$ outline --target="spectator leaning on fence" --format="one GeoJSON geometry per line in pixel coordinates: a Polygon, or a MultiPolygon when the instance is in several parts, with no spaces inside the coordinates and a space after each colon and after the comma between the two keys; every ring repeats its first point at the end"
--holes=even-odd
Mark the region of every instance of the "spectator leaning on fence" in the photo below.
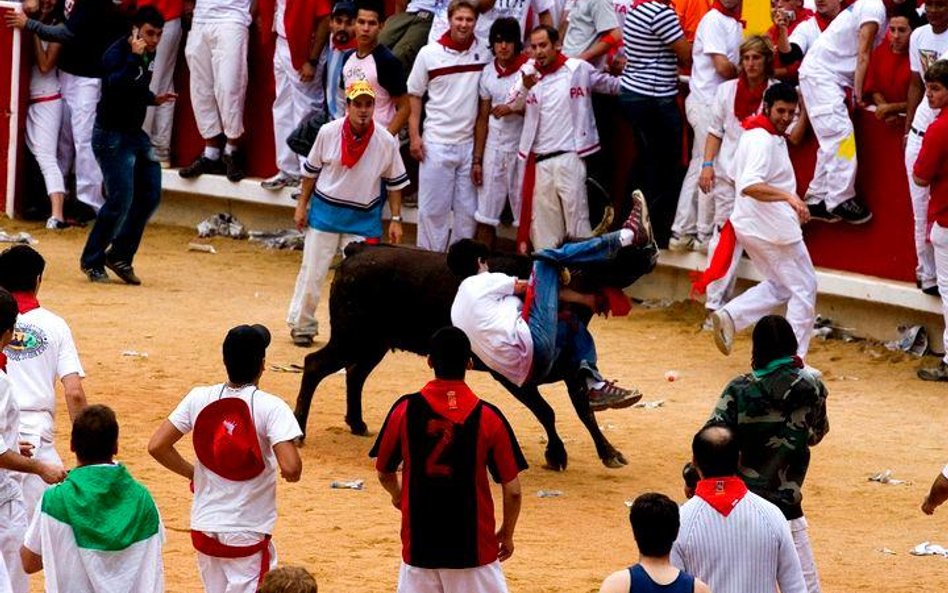
{"type": "Polygon", "coordinates": [[[873,51],[866,77],[864,88],[864,97],[867,103],[875,107],[875,116],[879,119],[891,124],[898,124],[907,107],[907,99],[911,75],[908,51],[908,46],[913,24],[909,18],[904,16],[893,16],[888,23],[886,40],[873,51]]]}

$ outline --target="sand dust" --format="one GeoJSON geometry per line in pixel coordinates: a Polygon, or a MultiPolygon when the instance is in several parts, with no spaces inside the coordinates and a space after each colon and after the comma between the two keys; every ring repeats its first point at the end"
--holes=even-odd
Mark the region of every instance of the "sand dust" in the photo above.
{"type": "MultiPolygon", "coordinates": [[[[193,231],[159,226],[148,230],[136,267],[144,286],[91,285],[78,270],[78,257],[87,231],[74,228],[58,234],[30,225],[7,222],[6,229],[32,232],[49,263],[39,300],[70,322],[88,375],[85,384],[90,401],[114,406],[121,424],[120,458],[154,493],[169,533],[164,555],[169,592],[201,591],[187,530],[190,496],[187,482],[158,466],[145,452],[149,435],[192,386],[224,380],[219,346],[229,326],[246,322],[263,322],[275,332],[268,363],[301,363],[304,352],[291,344],[283,322],[301,254],[271,251],[251,243],[213,239],[218,254],[187,252],[193,231]],[[122,357],[126,349],[149,353],[147,358],[122,357]]],[[[631,462],[625,469],[611,470],[602,467],[561,386],[543,389],[559,416],[559,428],[570,454],[568,471],[556,474],[542,469],[542,430],[529,412],[483,373],[469,379],[476,393],[500,406],[511,421],[532,468],[520,477],[526,494],[512,558],[503,566],[513,592],[594,592],[605,575],[636,560],[624,500],[654,489],[682,500],[680,469],[689,456],[690,436],[705,419],[726,381],[749,366],[749,340],[742,335],[729,359],[716,352],[710,336],[696,330],[702,312],[695,306],[677,305],[668,309],[635,308],[628,318],[593,322],[604,374],[641,389],[647,400],[666,399],[663,408],[610,411],[598,416],[606,434],[631,462]],[[564,491],[561,498],[537,498],[540,488],[564,491]],[[669,383],[664,377],[667,370],[677,370],[681,378],[669,383]]],[[[937,471],[948,461],[946,387],[914,379],[918,361],[871,346],[816,341],[809,361],[828,375],[830,433],[814,453],[803,499],[824,591],[831,593],[866,591],[943,591],[948,589],[948,559],[909,556],[912,546],[926,540],[948,546],[948,507],[927,518],[918,507],[937,471]],[[867,482],[868,475],[888,468],[912,485],[894,486],[867,482]]],[[[280,518],[274,536],[281,562],[303,565],[315,573],[322,591],[394,591],[400,558],[399,517],[379,485],[367,453],[373,440],[350,435],[344,424],[344,376],[332,375],[319,388],[311,415],[301,483],[279,485],[280,518]],[[330,490],[332,479],[365,479],[365,491],[330,490]]],[[[395,396],[420,388],[430,375],[423,360],[411,354],[391,353],[369,379],[365,391],[365,418],[376,431],[395,396]]],[[[300,375],[268,372],[261,387],[294,403],[300,375]]],[[[57,425],[60,453],[68,460],[68,422],[62,406],[57,425]]],[[[318,314],[324,333],[329,330],[325,298],[318,314]]],[[[187,437],[183,449],[191,456],[187,437]]]]}

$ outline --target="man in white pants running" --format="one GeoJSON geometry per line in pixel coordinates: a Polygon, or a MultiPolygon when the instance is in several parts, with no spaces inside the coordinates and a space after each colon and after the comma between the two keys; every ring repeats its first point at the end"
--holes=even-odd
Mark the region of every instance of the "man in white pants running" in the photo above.
{"type": "MultiPolygon", "coordinates": [[[[151,5],[157,8],[165,20],[162,36],[156,52],[150,90],[156,96],[174,92],[174,74],[183,33],[182,26],[182,16],[184,12],[184,0],[137,0],[138,7],[151,5]]],[[[148,108],[143,128],[151,139],[156,157],[162,168],[169,168],[171,157],[170,149],[174,114],[174,103],[167,103],[148,108]]]]}
{"type": "Polygon", "coordinates": [[[451,243],[475,235],[477,196],[471,176],[474,146],[474,131],[478,108],[478,86],[481,71],[490,58],[488,52],[475,43],[474,31],[478,8],[473,0],[453,0],[448,8],[450,29],[435,42],[423,47],[416,58],[407,84],[411,109],[408,129],[412,156],[419,161],[417,246],[434,251],[446,251],[451,243]],[[423,136],[421,132],[422,109],[426,116],[423,136]],[[422,102],[427,94],[427,104],[422,102]]]}
{"type": "Polygon", "coordinates": [[[813,265],[803,240],[800,225],[810,220],[806,204],[796,195],[796,180],[787,148],[785,134],[794,117],[799,102],[796,90],[786,82],[772,86],[764,93],[764,113],[744,121],[746,130],[740,138],[734,160],[736,199],[730,220],[737,238],[765,280],[742,294],[711,315],[715,342],[722,354],[730,354],[735,332],[750,326],[779,306],[787,304],[787,318],[797,339],[797,355],[805,361],[815,318],[817,283],[813,265]]]}

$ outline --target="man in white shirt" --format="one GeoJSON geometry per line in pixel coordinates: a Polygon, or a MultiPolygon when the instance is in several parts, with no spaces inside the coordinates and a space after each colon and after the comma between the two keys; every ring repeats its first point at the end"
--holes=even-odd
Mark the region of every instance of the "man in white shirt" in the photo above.
{"type": "Polygon", "coordinates": [[[740,449],[737,440],[727,427],[714,426],[703,429],[694,436],[692,444],[693,462],[701,478],[692,497],[681,507],[679,535],[671,550],[671,564],[701,580],[716,593],[772,593],[779,587],[780,593],[806,593],[806,587],[788,523],[776,506],[750,491],[738,475],[740,449]]]}
{"type": "Polygon", "coordinates": [[[611,48],[616,47],[622,42],[622,35],[620,26],[612,0],[579,0],[569,11],[566,17],[568,21],[563,37],[562,51],[567,56],[587,61],[600,67],[604,62],[603,58],[611,48]]]}
{"type": "MultiPolygon", "coordinates": [[[[14,394],[19,410],[19,441],[29,443],[33,458],[61,468],[63,464],[54,442],[57,379],[62,383],[69,419],[74,420],[79,412],[87,403],[82,384],[84,373],[69,326],[61,317],[41,306],[37,298],[45,267],[45,260],[36,250],[26,245],[16,245],[0,253],[0,286],[11,292],[17,303],[19,312],[12,342],[3,350],[7,357],[7,374],[14,388],[14,394]]],[[[31,516],[47,485],[39,476],[23,474],[20,480],[27,512],[31,516]]]]}
{"type": "Polygon", "coordinates": [[[938,115],[924,99],[925,91],[924,74],[935,61],[948,58],[948,0],[926,0],[924,9],[929,24],[918,28],[912,33],[909,43],[909,61],[912,74],[909,88],[906,123],[905,162],[914,218],[914,236],[917,260],[916,277],[919,288],[927,294],[937,296],[938,292],[933,248],[928,236],[928,207],[931,189],[916,184],[912,174],[916,160],[921,149],[923,137],[928,127],[938,115]]]}
{"type": "Polygon", "coordinates": [[[478,108],[478,88],[480,73],[489,59],[487,51],[475,43],[474,30],[478,9],[472,0],[453,0],[448,9],[451,28],[434,43],[427,45],[419,52],[408,80],[408,90],[411,109],[409,120],[410,151],[413,157],[419,161],[417,246],[434,251],[446,251],[451,243],[473,236],[475,229],[476,193],[471,174],[474,145],[474,131],[478,108]],[[423,136],[421,132],[422,109],[426,116],[423,136]]]}
{"type": "Polygon", "coordinates": [[[815,6],[814,15],[800,23],[790,32],[790,22],[783,11],[775,10],[772,15],[774,24],[777,28],[776,50],[779,52],[781,65],[786,68],[801,61],[820,35],[826,29],[841,10],[841,0],[820,0],[815,6]]]}
{"type": "Polygon", "coordinates": [[[698,181],[704,159],[704,151],[716,90],[721,83],[736,77],[738,73],[739,49],[743,36],[743,29],[741,23],[742,0],[724,0],[715,4],[700,21],[692,48],[692,65],[689,94],[685,106],[687,118],[692,127],[694,138],[689,165],[680,192],[668,249],[675,251],[686,251],[690,249],[706,253],[712,233],[714,209],[711,197],[703,192],[699,192],[698,181]]]}
{"type": "Polygon", "coordinates": [[[797,356],[805,360],[815,318],[817,283],[812,261],[802,238],[801,224],[809,221],[809,213],[805,203],[796,195],[796,180],[788,152],[785,135],[798,107],[798,94],[791,84],[780,83],[770,87],[764,94],[764,108],[761,114],[745,120],[745,132],[741,135],[734,158],[734,182],[737,195],[729,222],[737,239],[765,279],[711,314],[715,342],[721,353],[730,354],[735,332],[748,327],[780,305],[787,305],[787,319],[793,328],[798,343],[797,356]]]}
{"type": "Polygon", "coordinates": [[[266,349],[270,342],[269,330],[260,325],[242,325],[229,330],[223,344],[223,357],[228,379],[225,383],[193,388],[155,432],[148,445],[149,452],[161,465],[192,482],[194,494],[190,522],[192,543],[198,551],[198,565],[205,593],[254,593],[267,572],[276,566],[276,552],[270,537],[277,519],[276,502],[277,468],[287,482],[298,482],[302,471],[302,463],[294,441],[303,435],[292,412],[283,400],[257,388],[265,367],[266,349]],[[185,434],[192,431],[196,460],[192,465],[174,446],[185,434]]]}

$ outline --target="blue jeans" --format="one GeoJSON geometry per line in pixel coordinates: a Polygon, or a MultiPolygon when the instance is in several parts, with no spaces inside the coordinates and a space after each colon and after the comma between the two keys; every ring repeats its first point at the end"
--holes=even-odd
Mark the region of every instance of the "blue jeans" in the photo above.
{"type": "Polygon", "coordinates": [[[140,129],[133,131],[121,131],[102,128],[97,125],[93,130],[92,149],[103,175],[106,200],[98,214],[81,256],[81,265],[84,269],[104,266],[107,252],[111,261],[131,263],[139,247],[146,224],[157,208],[160,201],[161,187],[161,167],[154,158],[149,137],[140,129]]]}
{"type": "Polygon", "coordinates": [[[544,379],[550,372],[561,353],[569,355],[572,362],[579,366],[595,368],[596,354],[594,342],[585,325],[579,321],[559,320],[559,266],[608,260],[615,257],[621,247],[618,231],[601,236],[575,243],[567,243],[559,248],[544,249],[536,253],[541,258],[534,262],[532,278],[534,297],[527,321],[533,342],[533,354],[531,378],[536,381],[544,379]]]}

